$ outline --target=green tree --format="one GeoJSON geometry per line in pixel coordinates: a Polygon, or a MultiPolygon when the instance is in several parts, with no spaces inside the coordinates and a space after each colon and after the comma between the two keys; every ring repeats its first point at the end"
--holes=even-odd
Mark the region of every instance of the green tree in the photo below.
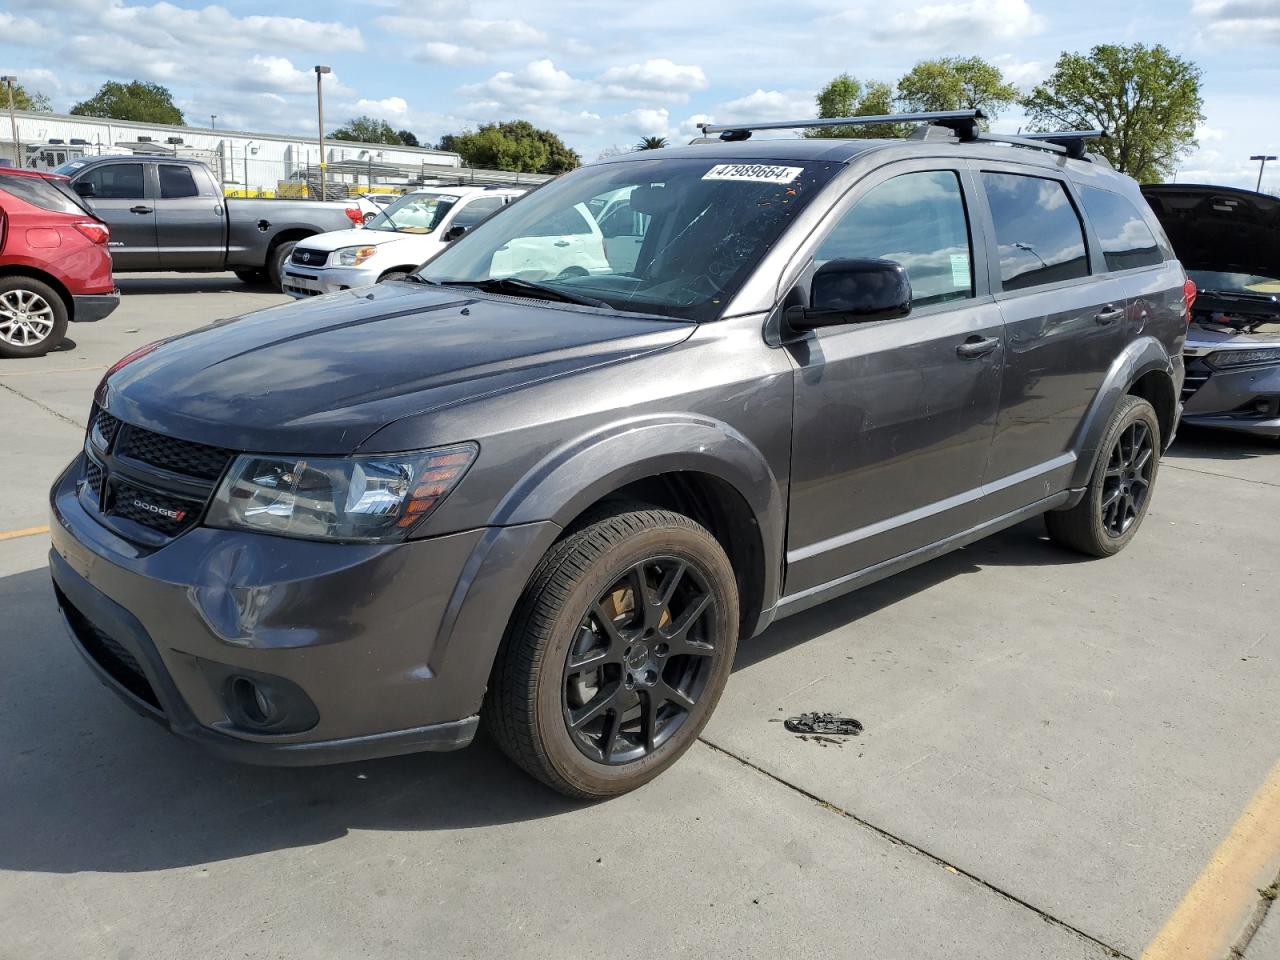
{"type": "Polygon", "coordinates": [[[1098,141],[1093,147],[1119,170],[1144,183],[1166,179],[1172,172],[1178,159],[1196,146],[1195,128],[1203,120],[1200,90],[1201,70],[1196,64],[1175,55],[1162,45],[1149,46],[1139,43],[1127,46],[1106,44],[1094,47],[1088,54],[1062,53],[1051,76],[1022,101],[1034,128],[1042,131],[1099,128],[1109,131],[1109,139],[1098,141]]]}
{"type": "Polygon", "coordinates": [[[173,102],[172,95],[168,89],[158,84],[139,81],[124,83],[110,81],[103,84],[93,97],[75,104],[69,112],[74,115],[175,125],[185,125],[183,114],[173,102]]]}
{"type": "Polygon", "coordinates": [[[897,101],[908,111],[940,111],[970,109],[980,109],[990,118],[996,118],[1001,110],[1019,101],[1019,90],[1005,81],[999,68],[976,56],[963,58],[948,57],[920,62],[897,82],[897,101]]]}
{"type": "Polygon", "coordinates": [[[634,149],[638,151],[658,149],[664,148],[668,146],[668,139],[660,136],[645,136],[636,144],[634,149]]]}
{"type": "MultiPolygon", "coordinates": [[[[15,83],[12,90],[14,107],[18,110],[41,112],[52,112],[52,105],[49,97],[40,91],[29,92],[20,84],[15,83]]],[[[0,108],[7,108],[8,104],[7,90],[4,94],[0,94],[0,108]]]]}
{"type": "Polygon", "coordinates": [[[365,115],[353,118],[330,134],[331,138],[337,140],[379,144],[400,145],[403,141],[393,128],[386,121],[365,115]]]}
{"type": "Polygon", "coordinates": [[[413,147],[420,147],[420,141],[414,133],[406,129],[395,132],[398,138],[403,145],[413,147]]]}
{"type": "Polygon", "coordinates": [[[459,153],[468,165],[477,167],[522,172],[557,174],[573,169],[581,164],[581,157],[572,150],[554,133],[537,128],[527,121],[516,120],[500,123],[484,124],[474,131],[445,135],[439,143],[439,148],[459,153]]]}
{"type": "MultiPolygon", "coordinates": [[[[827,84],[815,97],[820,118],[831,118],[886,115],[892,112],[893,89],[890,84],[874,81],[864,84],[847,73],[842,73],[827,84]]],[[[877,124],[868,126],[828,127],[805,130],[805,136],[815,138],[878,138],[899,136],[903,134],[896,124],[877,124]]]]}

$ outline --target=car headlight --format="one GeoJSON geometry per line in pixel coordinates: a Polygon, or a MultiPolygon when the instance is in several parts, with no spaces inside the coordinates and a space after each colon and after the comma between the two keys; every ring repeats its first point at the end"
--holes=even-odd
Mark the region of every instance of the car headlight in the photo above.
{"type": "Polygon", "coordinates": [[[1280,347],[1216,351],[1208,358],[1208,362],[1217,369],[1227,369],[1237,367],[1280,362],[1280,347]]]}
{"type": "Polygon", "coordinates": [[[349,266],[359,265],[376,254],[377,247],[365,245],[342,248],[335,251],[337,258],[336,262],[340,265],[349,266]]]}
{"type": "Polygon", "coordinates": [[[248,454],[239,456],[213,498],[205,523],[211,527],[241,529],[307,539],[378,542],[401,541],[445,499],[474,460],[479,450],[473,442],[419,452],[357,457],[324,458],[267,456],[248,454]]]}

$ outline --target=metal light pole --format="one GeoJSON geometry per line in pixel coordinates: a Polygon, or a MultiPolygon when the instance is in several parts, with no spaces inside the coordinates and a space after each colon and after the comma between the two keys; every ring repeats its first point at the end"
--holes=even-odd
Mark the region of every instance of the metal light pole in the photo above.
{"type": "Polygon", "coordinates": [[[8,106],[11,123],[11,128],[14,156],[14,163],[16,167],[21,168],[25,166],[22,160],[20,144],[16,121],[14,98],[14,86],[18,78],[14,76],[2,76],[0,82],[6,83],[8,90],[8,106]]]}
{"type": "Polygon", "coordinates": [[[211,114],[211,129],[216,129],[216,122],[217,114],[211,114]]]}
{"type": "Polygon", "coordinates": [[[1276,155],[1255,155],[1250,157],[1250,160],[1260,162],[1259,172],[1257,181],[1256,192],[1261,192],[1261,184],[1266,162],[1270,161],[1274,161],[1278,159],[1276,155]]]}
{"type": "Polygon", "coordinates": [[[317,64],[314,68],[317,78],[318,143],[319,155],[319,175],[320,199],[326,199],[326,165],[324,151],[324,129],[322,79],[323,75],[331,73],[331,67],[317,64]]]}

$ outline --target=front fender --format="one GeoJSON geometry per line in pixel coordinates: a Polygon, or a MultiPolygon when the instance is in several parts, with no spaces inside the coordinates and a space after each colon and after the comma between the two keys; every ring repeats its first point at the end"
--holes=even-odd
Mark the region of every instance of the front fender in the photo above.
{"type": "MultiPolygon", "coordinates": [[[[1132,341],[1114,360],[1078,430],[1072,446],[1078,456],[1069,487],[1077,490],[1087,486],[1093,471],[1101,442],[1117,406],[1138,380],[1152,371],[1160,371],[1174,381],[1173,364],[1164,346],[1155,337],[1145,336],[1132,341]]],[[[1167,443],[1170,438],[1162,438],[1167,443]]]]}

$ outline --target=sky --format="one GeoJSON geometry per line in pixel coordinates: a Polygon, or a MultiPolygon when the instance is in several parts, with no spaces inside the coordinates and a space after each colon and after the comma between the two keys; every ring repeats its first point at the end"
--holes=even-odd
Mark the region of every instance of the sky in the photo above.
{"type": "MultiPolygon", "coordinates": [[[[190,123],[248,130],[305,134],[315,130],[314,64],[331,65],[325,96],[329,130],[354,115],[369,114],[415,132],[424,143],[487,121],[523,118],[556,131],[587,160],[651,134],[682,143],[697,134],[696,123],[812,117],[816,90],[842,71],[864,80],[894,81],[922,58],[979,55],[1002,67],[1007,79],[1026,90],[1048,75],[1058,55],[1104,43],[1161,43],[1203,68],[1204,120],[1197,149],[1180,162],[1177,180],[1254,186],[1258,170],[1251,154],[1280,152],[1280,0],[1172,0],[1160,4],[1048,0],[902,0],[897,3],[823,0],[642,0],[361,0],[260,3],[140,2],[125,0],[0,0],[0,71],[49,96],[60,113],[108,80],[145,79],[167,85],[190,123]]],[[[992,129],[1013,132],[1024,120],[1013,108],[1000,116],[992,129]]],[[[1269,168],[1262,188],[1280,193],[1280,162],[1269,168]]]]}

